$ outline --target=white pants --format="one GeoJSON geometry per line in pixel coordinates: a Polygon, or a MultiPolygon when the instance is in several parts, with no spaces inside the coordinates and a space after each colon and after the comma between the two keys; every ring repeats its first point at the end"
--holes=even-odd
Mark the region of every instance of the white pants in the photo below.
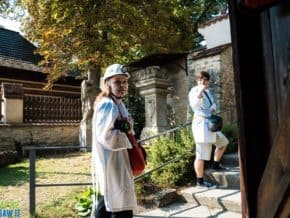
{"type": "MultiPolygon", "coordinates": [[[[203,160],[210,160],[212,148],[212,143],[196,143],[196,159],[203,160]]],[[[220,132],[216,132],[216,141],[214,144],[217,148],[227,146],[229,142],[225,135],[222,132],[218,131],[220,132]]]]}

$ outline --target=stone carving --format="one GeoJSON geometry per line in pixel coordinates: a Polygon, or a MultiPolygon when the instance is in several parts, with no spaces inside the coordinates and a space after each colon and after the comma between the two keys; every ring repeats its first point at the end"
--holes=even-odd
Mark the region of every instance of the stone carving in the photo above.
{"type": "Polygon", "coordinates": [[[87,121],[91,119],[93,114],[93,103],[95,96],[95,86],[94,81],[90,80],[83,80],[81,84],[81,93],[82,111],[82,122],[85,121],[87,121]]]}
{"type": "Polygon", "coordinates": [[[98,92],[99,86],[99,77],[100,73],[99,68],[90,68],[88,72],[88,80],[83,80],[83,81],[81,85],[81,91],[82,113],[82,117],[83,115],[80,125],[80,133],[79,137],[81,150],[83,151],[87,151],[87,148],[83,148],[86,147],[91,147],[92,127],[93,106],[95,98],[98,92]]]}
{"type": "Polygon", "coordinates": [[[158,66],[149,66],[144,69],[140,70],[137,72],[135,74],[138,79],[138,81],[146,80],[151,79],[157,79],[155,78],[164,79],[168,79],[168,75],[165,69],[158,66]]]}
{"type": "Polygon", "coordinates": [[[149,115],[145,117],[148,118],[149,123],[152,125],[154,120],[154,118],[153,120],[156,110],[156,104],[155,97],[153,96],[146,96],[145,101],[145,105],[147,106],[146,111],[146,113],[149,115]]]}

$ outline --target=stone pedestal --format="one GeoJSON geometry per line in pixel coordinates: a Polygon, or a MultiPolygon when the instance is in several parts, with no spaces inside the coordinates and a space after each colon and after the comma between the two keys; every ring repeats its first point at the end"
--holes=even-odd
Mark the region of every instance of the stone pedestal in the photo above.
{"type": "Polygon", "coordinates": [[[82,113],[83,117],[80,124],[80,132],[79,137],[81,150],[84,151],[90,150],[90,148],[84,148],[87,147],[91,147],[92,145],[92,125],[93,107],[94,101],[98,92],[99,92],[100,68],[96,67],[91,67],[88,71],[88,79],[83,81],[81,85],[81,93],[82,109],[82,113]]]}
{"type": "Polygon", "coordinates": [[[23,98],[24,94],[22,84],[2,83],[2,94],[1,99],[2,97],[1,106],[1,112],[3,116],[2,120],[4,124],[5,123],[22,123],[23,121],[23,98]]]}
{"type": "Polygon", "coordinates": [[[145,97],[145,117],[146,121],[145,123],[145,127],[142,132],[141,138],[145,138],[151,135],[162,132],[168,129],[167,110],[167,101],[168,87],[172,86],[167,77],[166,72],[161,72],[158,67],[149,67],[142,71],[142,76],[139,81],[136,85],[140,90],[140,94],[145,97]]]}

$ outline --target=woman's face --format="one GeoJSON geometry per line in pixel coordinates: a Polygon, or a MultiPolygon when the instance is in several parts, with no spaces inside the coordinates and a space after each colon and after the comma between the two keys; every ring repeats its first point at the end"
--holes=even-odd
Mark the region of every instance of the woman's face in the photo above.
{"type": "Polygon", "coordinates": [[[126,76],[122,75],[116,75],[109,79],[108,84],[110,88],[111,93],[115,96],[119,98],[122,98],[127,94],[128,90],[128,78],[126,76]]]}
{"type": "Polygon", "coordinates": [[[205,77],[200,77],[199,79],[198,77],[197,83],[198,81],[198,85],[208,86],[209,84],[209,80],[205,77]]]}

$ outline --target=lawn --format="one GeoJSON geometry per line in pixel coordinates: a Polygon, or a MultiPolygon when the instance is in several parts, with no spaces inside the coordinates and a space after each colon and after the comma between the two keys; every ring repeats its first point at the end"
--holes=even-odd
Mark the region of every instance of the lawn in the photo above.
{"type": "MultiPolygon", "coordinates": [[[[51,183],[86,183],[91,181],[90,170],[90,153],[75,152],[69,154],[55,155],[47,157],[38,158],[36,162],[36,184],[51,183]]],[[[24,160],[23,162],[0,168],[0,209],[20,209],[22,218],[29,217],[29,160],[24,160]]],[[[74,198],[77,194],[86,189],[86,186],[61,186],[57,187],[36,187],[36,209],[37,217],[41,217],[45,218],[52,217],[77,217],[73,207],[76,202],[74,198]]]]}

